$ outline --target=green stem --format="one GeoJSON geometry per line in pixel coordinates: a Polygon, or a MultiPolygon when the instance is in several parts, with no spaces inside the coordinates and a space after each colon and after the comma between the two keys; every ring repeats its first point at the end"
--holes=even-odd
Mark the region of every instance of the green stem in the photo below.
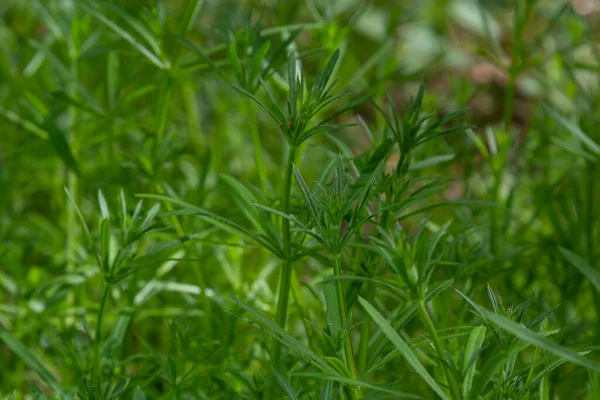
{"type": "MultiPolygon", "coordinates": [[[[495,258],[498,254],[500,238],[499,233],[499,215],[497,207],[491,207],[490,210],[491,215],[490,238],[490,248],[492,254],[495,258]]],[[[491,199],[489,200],[493,203],[497,203],[499,200],[499,196],[501,181],[502,172],[493,172],[493,184],[492,189],[490,195],[491,199]]],[[[496,168],[493,162],[492,164],[492,168],[496,168]]]]}
{"type": "Polygon", "coordinates": [[[594,256],[595,242],[595,210],[597,202],[595,200],[596,181],[595,172],[596,163],[591,162],[587,162],[587,210],[587,258],[592,264],[595,260],[594,256]]]}
{"type": "MultiPolygon", "coordinates": [[[[368,347],[370,336],[371,318],[367,318],[363,323],[361,327],[361,333],[359,345],[358,370],[360,374],[364,374],[366,367],[368,352],[368,347]]],[[[367,287],[364,297],[367,301],[371,302],[373,294],[373,286],[367,283],[365,283],[367,287]]]]}
{"type": "Polygon", "coordinates": [[[251,135],[254,149],[256,166],[258,172],[258,176],[260,181],[261,187],[264,193],[267,194],[267,185],[266,187],[267,177],[266,170],[263,156],[260,136],[258,128],[258,124],[255,113],[252,109],[251,103],[250,99],[245,100],[247,113],[249,120],[251,135]]]}
{"type": "Polygon", "coordinates": [[[449,385],[452,397],[456,400],[461,399],[458,384],[446,366],[445,363],[446,356],[445,355],[446,351],[440,339],[434,324],[426,308],[425,303],[421,302],[419,304],[419,311],[422,322],[424,323],[432,338],[438,356],[443,364],[443,370],[449,385]]]}
{"type": "MultiPolygon", "coordinates": [[[[344,337],[344,345],[343,343],[346,366],[350,372],[351,378],[356,380],[357,376],[357,370],[353,352],[352,343],[350,332],[344,337]]],[[[343,324],[346,324],[348,318],[347,313],[347,309],[343,287],[341,280],[336,280],[336,290],[338,301],[338,311],[343,324]]],[[[340,257],[337,253],[333,258],[333,268],[334,276],[338,277],[342,277],[340,261],[340,257]]],[[[351,388],[352,399],[361,399],[361,389],[355,386],[351,388]]]]}
{"type": "MultiPolygon", "coordinates": [[[[516,75],[514,71],[515,66],[512,64],[508,72],[509,74],[505,97],[504,124],[504,128],[505,134],[510,135],[514,113],[514,99],[516,80],[516,75]]],[[[513,59],[513,63],[517,61],[513,59]]]]}
{"type": "Polygon", "coordinates": [[[98,313],[97,321],[96,330],[94,341],[95,350],[94,351],[94,360],[95,376],[98,383],[100,385],[101,375],[101,359],[100,355],[101,333],[103,316],[106,304],[110,290],[111,286],[110,285],[106,285],[98,313]]]}
{"type": "MultiPolygon", "coordinates": [[[[594,268],[596,263],[595,252],[595,217],[596,219],[595,210],[597,202],[595,201],[596,181],[595,172],[596,164],[591,162],[587,162],[587,182],[586,186],[587,192],[586,207],[587,205],[586,219],[587,221],[586,226],[587,258],[594,268]]],[[[600,294],[594,290],[593,295],[598,317],[597,326],[597,331],[600,332],[600,294]]]]}
{"type": "MultiPolygon", "coordinates": [[[[67,270],[71,272],[74,268],[74,258],[77,228],[75,215],[75,211],[73,207],[68,207],[66,211],[66,225],[67,229],[66,238],[66,254],[67,270]]],[[[72,82],[69,86],[68,93],[72,99],[77,99],[77,90],[75,82],[78,82],[78,53],[73,44],[69,47],[70,65],[70,70],[72,82]]],[[[77,108],[74,106],[69,106],[68,112],[69,114],[69,128],[68,140],[71,151],[76,160],[78,159],[78,147],[75,135],[75,126],[77,122],[77,108]]],[[[76,203],[78,200],[78,179],[76,174],[70,170],[66,170],[66,185],[76,203]]]]}
{"type": "MultiPolygon", "coordinates": [[[[291,259],[291,240],[290,223],[288,219],[282,218],[282,227],[283,249],[286,259],[283,263],[280,277],[278,301],[275,321],[277,325],[285,329],[287,317],[292,271],[293,263],[291,259]]],[[[283,202],[284,213],[289,214],[290,210],[292,178],[293,166],[296,153],[296,147],[291,145],[288,151],[287,164],[284,182],[284,193],[283,202]]],[[[273,339],[271,350],[271,370],[269,382],[269,387],[272,394],[275,389],[275,381],[273,371],[281,368],[281,355],[282,345],[278,340],[273,339]]]]}

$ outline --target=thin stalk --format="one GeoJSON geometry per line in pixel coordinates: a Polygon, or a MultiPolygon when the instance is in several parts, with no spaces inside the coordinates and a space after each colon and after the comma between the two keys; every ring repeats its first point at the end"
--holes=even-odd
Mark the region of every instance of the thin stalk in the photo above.
{"type": "MultiPolygon", "coordinates": [[[[361,327],[360,339],[359,346],[358,367],[358,371],[361,375],[365,372],[368,355],[368,348],[370,336],[371,322],[371,318],[367,318],[363,323],[361,327]]],[[[373,285],[366,283],[364,284],[367,286],[364,298],[371,303],[373,294],[373,285]]]]}
{"type": "Polygon", "coordinates": [[[259,181],[260,179],[261,188],[266,195],[267,193],[267,185],[266,187],[267,177],[266,170],[263,156],[260,136],[258,128],[258,124],[255,113],[252,108],[251,101],[249,98],[244,100],[246,105],[246,109],[249,120],[251,136],[253,144],[254,149],[256,166],[258,173],[259,181]]]}
{"type": "Polygon", "coordinates": [[[515,27],[512,46],[510,65],[508,69],[508,82],[505,99],[504,122],[504,129],[506,134],[510,134],[514,111],[514,101],[515,87],[518,76],[521,69],[521,49],[523,38],[523,34],[528,15],[528,10],[527,8],[523,14],[518,1],[515,6],[514,23],[515,27]]]}
{"type": "Polygon", "coordinates": [[[508,73],[509,73],[505,96],[504,125],[504,130],[507,135],[510,134],[514,113],[514,100],[516,81],[517,77],[515,71],[514,72],[515,67],[514,63],[517,62],[514,58],[510,67],[508,73]]]}
{"type": "Polygon", "coordinates": [[[94,341],[94,375],[98,383],[100,383],[101,375],[100,373],[101,369],[100,344],[101,344],[101,333],[103,316],[106,304],[111,287],[110,285],[106,285],[98,313],[97,321],[96,330],[94,341]]]}
{"type": "MultiPolygon", "coordinates": [[[[499,214],[496,207],[491,207],[490,211],[491,215],[490,236],[490,246],[491,252],[494,257],[498,254],[500,238],[499,229],[499,214]]],[[[490,201],[493,203],[497,203],[499,199],[499,195],[500,189],[502,172],[493,172],[493,184],[492,189],[490,193],[490,201]]],[[[493,162],[492,164],[492,168],[496,168],[493,162]]]]}
{"type": "MultiPolygon", "coordinates": [[[[72,271],[74,268],[74,257],[76,240],[77,224],[75,216],[75,211],[73,207],[67,207],[66,214],[66,250],[65,248],[67,267],[67,271],[72,271]]],[[[76,83],[78,80],[78,53],[73,43],[69,47],[71,83],[69,85],[68,94],[73,99],[77,99],[77,92],[76,83]]],[[[78,159],[78,148],[75,136],[75,126],[77,122],[77,106],[71,105],[68,110],[69,118],[69,131],[68,140],[71,151],[76,160],[78,159]]],[[[73,171],[67,169],[65,178],[67,187],[76,203],[78,200],[78,177],[73,171]]]]}
{"type": "MultiPolygon", "coordinates": [[[[436,351],[442,363],[446,357],[445,355],[446,351],[440,339],[434,324],[427,310],[424,302],[419,302],[419,313],[422,321],[425,325],[431,335],[436,351]]],[[[449,385],[452,397],[456,400],[461,399],[458,384],[444,363],[443,370],[449,385]]]]}
{"type": "MultiPolygon", "coordinates": [[[[346,366],[350,372],[351,378],[356,379],[357,377],[357,370],[353,352],[351,336],[349,331],[344,340],[344,345],[343,343],[346,366]]],[[[342,321],[342,323],[346,323],[347,319],[347,309],[342,282],[339,278],[336,282],[336,289],[338,301],[338,311],[342,321]]],[[[340,257],[337,253],[333,258],[333,268],[334,276],[338,277],[342,277],[340,262],[340,257]]],[[[361,389],[355,386],[351,388],[352,398],[357,399],[361,399],[361,389]]]]}
{"type": "MultiPolygon", "coordinates": [[[[293,263],[291,260],[291,240],[290,223],[288,219],[282,217],[282,227],[283,249],[286,259],[283,263],[280,277],[278,301],[275,322],[284,329],[286,324],[293,263]]],[[[283,199],[284,213],[289,214],[290,211],[293,165],[296,153],[296,146],[290,146],[288,150],[287,165],[284,180],[284,195],[283,199]]],[[[271,370],[269,382],[269,386],[271,391],[275,390],[275,381],[273,371],[280,369],[281,363],[281,343],[277,340],[273,338],[271,349],[271,370]]]]}
{"type": "MultiPolygon", "coordinates": [[[[586,187],[587,191],[586,196],[586,205],[587,209],[586,216],[587,223],[586,226],[587,258],[592,265],[595,266],[596,259],[594,258],[595,248],[595,217],[596,219],[595,210],[597,202],[595,200],[596,182],[596,178],[595,174],[596,164],[592,162],[587,162],[587,169],[586,174],[587,182],[586,187]]],[[[597,331],[600,332],[600,295],[596,290],[593,293],[598,318],[597,323],[597,331]]]]}
{"type": "Polygon", "coordinates": [[[587,162],[587,203],[587,257],[590,262],[594,262],[595,237],[594,239],[595,231],[595,211],[597,203],[595,200],[596,182],[596,178],[595,174],[596,164],[592,162],[587,162]]]}

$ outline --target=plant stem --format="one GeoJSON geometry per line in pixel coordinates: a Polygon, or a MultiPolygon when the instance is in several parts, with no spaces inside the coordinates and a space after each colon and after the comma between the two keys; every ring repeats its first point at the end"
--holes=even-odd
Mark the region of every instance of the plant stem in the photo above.
{"type": "Polygon", "coordinates": [[[252,140],[254,149],[256,166],[258,173],[258,177],[260,181],[261,188],[266,195],[267,193],[267,185],[266,187],[267,177],[266,170],[262,150],[261,141],[258,128],[258,124],[255,113],[252,109],[251,100],[249,99],[245,99],[247,114],[249,121],[252,140]]]}
{"type": "Polygon", "coordinates": [[[101,374],[101,362],[100,351],[101,335],[102,321],[105,308],[107,300],[111,287],[110,285],[106,285],[98,313],[97,321],[96,330],[94,341],[94,347],[95,345],[94,354],[94,375],[97,380],[98,384],[100,384],[101,374]]]}
{"type": "Polygon", "coordinates": [[[446,351],[439,337],[434,324],[426,308],[425,303],[421,301],[419,304],[419,311],[422,322],[424,323],[431,335],[438,356],[443,364],[443,370],[449,385],[452,397],[456,400],[461,399],[458,384],[446,366],[445,363],[446,356],[445,355],[446,351]]]}
{"type": "MultiPolygon", "coordinates": [[[[497,256],[499,248],[499,223],[498,221],[499,217],[497,207],[491,207],[490,211],[491,215],[490,236],[490,249],[493,257],[497,256]]],[[[499,199],[499,195],[502,176],[502,171],[497,172],[493,170],[493,184],[492,189],[490,195],[490,201],[493,203],[497,203],[499,199]]],[[[492,168],[497,168],[493,165],[496,163],[492,163],[492,168]]]]}
{"type": "MultiPolygon", "coordinates": [[[[293,264],[291,260],[291,240],[290,223],[288,219],[282,217],[282,227],[283,249],[286,258],[283,263],[280,277],[278,301],[275,322],[284,329],[286,323],[291,283],[292,270],[293,264]]],[[[296,151],[296,146],[290,146],[288,150],[287,164],[284,181],[284,195],[283,199],[284,213],[289,214],[290,209],[292,178],[293,167],[296,151]]],[[[274,390],[275,382],[273,371],[280,369],[281,363],[281,344],[278,340],[273,339],[271,350],[271,370],[269,382],[269,387],[272,392],[274,390]]]]}
{"type": "MultiPolygon", "coordinates": [[[[350,332],[344,337],[344,343],[343,345],[346,365],[351,375],[352,380],[357,378],[357,370],[354,358],[350,332]]],[[[341,280],[336,280],[336,289],[338,301],[339,314],[344,325],[346,323],[348,318],[347,313],[347,309],[343,287],[341,280]]],[[[333,258],[333,268],[334,276],[338,277],[342,277],[340,262],[340,254],[335,254],[333,258]]],[[[352,396],[355,399],[361,399],[361,389],[355,386],[351,388],[352,396]]]]}
{"type": "Polygon", "coordinates": [[[587,257],[589,262],[593,263],[595,259],[594,257],[595,243],[595,213],[596,203],[595,199],[596,181],[595,172],[596,164],[588,161],[587,164],[587,216],[587,257]]]}
{"type": "MultiPolygon", "coordinates": [[[[368,347],[370,336],[371,318],[367,318],[363,323],[361,327],[361,333],[359,345],[358,371],[361,375],[365,372],[367,360],[368,352],[368,347]]],[[[365,283],[367,286],[364,298],[371,303],[373,294],[373,286],[367,283],[365,283]]]]}
{"type": "MultiPolygon", "coordinates": [[[[597,202],[595,201],[596,181],[595,172],[596,168],[596,164],[588,161],[587,163],[587,182],[586,186],[587,192],[586,206],[587,206],[586,218],[587,222],[586,226],[587,258],[592,265],[592,267],[596,267],[595,248],[595,210],[597,202]]],[[[593,294],[597,312],[596,313],[598,317],[597,326],[597,331],[600,332],[600,307],[600,294],[595,290],[593,294]]]]}
{"type": "MultiPolygon", "coordinates": [[[[75,211],[73,207],[68,207],[66,211],[66,254],[67,271],[72,271],[74,268],[74,253],[75,244],[77,239],[76,235],[76,231],[75,211]]],[[[69,85],[68,92],[69,96],[73,99],[77,99],[77,90],[76,83],[78,80],[78,52],[73,43],[69,46],[70,72],[72,81],[69,85]]],[[[76,160],[78,159],[78,147],[75,136],[75,126],[77,122],[77,107],[72,105],[68,107],[69,121],[69,129],[68,140],[71,151],[76,160]]],[[[78,200],[78,176],[68,168],[66,171],[66,185],[76,203],[78,200]]]]}

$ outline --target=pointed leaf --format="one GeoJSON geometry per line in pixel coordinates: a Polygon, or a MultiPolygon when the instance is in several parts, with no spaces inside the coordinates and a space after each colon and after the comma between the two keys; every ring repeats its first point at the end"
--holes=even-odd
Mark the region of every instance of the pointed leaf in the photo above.
{"type": "Polygon", "coordinates": [[[70,398],[56,379],[43,364],[34,353],[33,353],[7,330],[0,330],[0,338],[10,350],[14,352],[27,366],[37,373],[42,380],[58,394],[63,398],[68,399],[70,398]]]}
{"type": "Polygon", "coordinates": [[[585,259],[573,252],[563,247],[559,247],[560,251],[567,260],[574,266],[584,275],[588,278],[597,291],[600,293],[600,272],[592,267],[585,259]]]}
{"type": "Polygon", "coordinates": [[[376,323],[391,342],[397,349],[411,366],[440,397],[445,400],[448,400],[448,397],[438,384],[423,366],[418,359],[405,342],[389,323],[371,304],[361,297],[358,298],[359,302],[371,316],[376,323]]]}
{"type": "Polygon", "coordinates": [[[575,124],[569,121],[565,118],[560,115],[552,109],[546,106],[545,108],[552,117],[554,119],[562,125],[576,138],[585,145],[597,155],[600,155],[600,146],[595,142],[587,135],[575,124]]]}
{"type": "Polygon", "coordinates": [[[537,346],[557,356],[594,371],[600,372],[600,364],[580,355],[576,352],[572,350],[553,342],[548,339],[505,317],[496,314],[486,309],[480,307],[480,310],[487,319],[495,324],[500,328],[516,336],[523,341],[532,345],[537,346]]]}

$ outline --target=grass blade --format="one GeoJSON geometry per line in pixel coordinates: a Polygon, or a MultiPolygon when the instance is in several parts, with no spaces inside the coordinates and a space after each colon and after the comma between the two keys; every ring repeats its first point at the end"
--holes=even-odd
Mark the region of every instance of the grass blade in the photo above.
{"type": "Polygon", "coordinates": [[[353,386],[360,387],[373,390],[374,391],[391,394],[395,396],[394,398],[403,398],[422,399],[423,397],[408,393],[398,391],[388,388],[384,386],[376,385],[356,379],[349,378],[341,376],[333,376],[324,374],[314,373],[294,373],[295,376],[307,377],[338,382],[348,386],[353,386]]]}
{"type": "Polygon", "coordinates": [[[564,127],[576,138],[585,145],[597,155],[600,155],[600,146],[580,129],[579,127],[562,116],[552,109],[548,107],[546,109],[552,118],[558,122],[564,127]]]}
{"type": "Polygon", "coordinates": [[[298,398],[295,393],[294,391],[281,374],[274,370],[273,372],[278,382],[290,400],[298,400],[298,398]]]}
{"type": "Polygon", "coordinates": [[[463,361],[463,371],[466,371],[464,376],[462,391],[463,389],[463,397],[468,398],[472,385],[476,369],[476,357],[481,348],[485,338],[486,328],[485,326],[478,326],[473,329],[468,339],[463,361]]]}
{"type": "Polygon", "coordinates": [[[448,397],[438,384],[420,362],[414,353],[410,349],[406,343],[383,316],[368,302],[361,297],[358,298],[359,302],[371,316],[376,323],[392,343],[407,361],[411,366],[440,397],[445,400],[448,400],[448,397]]]}
{"type": "Polygon", "coordinates": [[[272,320],[267,318],[254,308],[246,304],[237,297],[233,297],[234,302],[247,312],[253,316],[258,325],[273,337],[291,350],[297,353],[303,357],[317,368],[334,376],[338,376],[337,371],[303,344],[284,330],[272,320]]]}
{"type": "Polygon", "coordinates": [[[37,373],[44,382],[63,398],[67,399],[70,398],[63,389],[57,380],[42,363],[36,356],[8,331],[4,330],[0,332],[0,338],[26,365],[37,373]]]}
{"type": "Polygon", "coordinates": [[[557,344],[539,335],[519,324],[505,317],[496,314],[480,306],[479,311],[490,321],[497,325],[500,328],[516,336],[525,342],[538,347],[566,360],[594,371],[600,372],[600,364],[580,355],[576,352],[565,347],[557,344]]]}
{"type": "Polygon", "coordinates": [[[585,259],[573,252],[563,247],[559,247],[560,251],[567,260],[574,266],[584,275],[588,278],[599,293],[600,293],[600,273],[589,264],[585,259]]]}
{"type": "Polygon", "coordinates": [[[138,41],[130,34],[98,11],[95,7],[90,5],[88,1],[77,3],[97,19],[108,27],[121,37],[128,42],[150,61],[154,65],[161,69],[165,69],[164,63],[152,52],[138,41]]]}

